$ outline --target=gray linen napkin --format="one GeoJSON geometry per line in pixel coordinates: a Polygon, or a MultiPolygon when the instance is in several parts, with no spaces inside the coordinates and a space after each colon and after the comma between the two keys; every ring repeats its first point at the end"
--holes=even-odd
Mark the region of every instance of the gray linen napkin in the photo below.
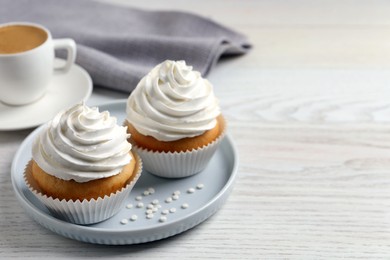
{"type": "Polygon", "coordinates": [[[77,43],[77,63],[86,69],[90,74],[95,84],[118,90],[129,92],[134,89],[139,80],[153,67],[166,59],[177,60],[184,60],[205,76],[215,64],[222,55],[233,55],[244,54],[250,47],[246,37],[208,19],[193,14],[173,11],[146,11],[132,8],[120,7],[93,1],[77,0],[0,0],[0,23],[15,21],[26,21],[39,23],[49,28],[54,38],[72,37],[77,43]]]}

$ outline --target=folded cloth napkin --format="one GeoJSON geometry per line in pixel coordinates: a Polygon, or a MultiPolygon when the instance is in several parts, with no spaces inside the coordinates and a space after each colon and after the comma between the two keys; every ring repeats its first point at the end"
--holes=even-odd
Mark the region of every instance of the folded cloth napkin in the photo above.
{"type": "Polygon", "coordinates": [[[209,19],[188,13],[173,11],[148,11],[111,5],[93,1],[77,0],[62,0],[58,1],[46,0],[0,0],[0,23],[5,23],[13,21],[26,21],[39,23],[45,26],[52,32],[53,38],[73,38],[77,44],[77,58],[76,62],[89,72],[95,84],[128,92],[134,89],[138,82],[151,68],[167,59],[176,60],[184,60],[195,69],[206,75],[222,55],[233,55],[244,54],[250,47],[246,37],[223,26],[209,19]]]}

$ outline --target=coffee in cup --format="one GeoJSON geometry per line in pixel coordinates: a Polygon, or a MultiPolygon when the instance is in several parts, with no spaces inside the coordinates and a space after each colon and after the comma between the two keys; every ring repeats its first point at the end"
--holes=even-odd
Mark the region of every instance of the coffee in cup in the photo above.
{"type": "Polygon", "coordinates": [[[43,96],[46,91],[53,73],[67,73],[74,63],[76,55],[76,47],[75,42],[71,39],[52,39],[51,35],[48,29],[40,25],[31,23],[17,22],[19,23],[11,23],[0,25],[0,101],[7,104],[14,105],[22,105],[34,102],[43,96]],[[57,49],[65,49],[67,52],[67,57],[65,65],[59,68],[54,68],[54,51],[57,49]]]}
{"type": "Polygon", "coordinates": [[[12,54],[19,53],[31,50],[39,46],[45,42],[48,37],[47,33],[43,30],[34,26],[24,25],[17,25],[12,25],[0,27],[0,54],[12,54]]]}

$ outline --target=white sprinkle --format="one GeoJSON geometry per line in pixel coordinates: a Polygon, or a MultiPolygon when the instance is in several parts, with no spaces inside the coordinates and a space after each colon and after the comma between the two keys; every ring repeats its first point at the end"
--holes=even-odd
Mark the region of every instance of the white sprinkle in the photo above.
{"type": "Polygon", "coordinates": [[[147,196],[151,193],[147,190],[145,190],[143,193],[144,196],[147,196]]]}
{"type": "Polygon", "coordinates": [[[131,209],[133,206],[134,205],[130,203],[126,205],[127,210],[128,209],[131,209]]]}
{"type": "Polygon", "coordinates": [[[176,208],[172,208],[168,211],[171,213],[175,213],[176,212],[176,208]]]}
{"type": "Polygon", "coordinates": [[[173,194],[172,199],[175,200],[179,199],[179,196],[178,195],[174,195],[173,194]]]}
{"type": "Polygon", "coordinates": [[[189,188],[187,191],[187,193],[194,193],[195,191],[195,189],[193,188],[189,188]]]}
{"type": "Polygon", "coordinates": [[[153,214],[154,213],[158,211],[158,207],[157,209],[156,207],[152,209],[153,214]]]}
{"type": "Polygon", "coordinates": [[[150,194],[154,194],[155,193],[155,189],[151,187],[149,189],[148,187],[148,191],[150,194]]]}
{"type": "Polygon", "coordinates": [[[172,202],[172,198],[170,197],[169,197],[165,199],[165,202],[168,203],[172,202]]]}
{"type": "Polygon", "coordinates": [[[152,214],[153,213],[152,209],[148,209],[148,211],[147,209],[145,213],[148,214],[152,214]]]}
{"type": "Polygon", "coordinates": [[[148,204],[147,207],[147,209],[153,209],[155,207],[151,204],[148,204]]]}
{"type": "Polygon", "coordinates": [[[182,209],[186,209],[190,206],[186,203],[185,203],[184,204],[183,203],[181,207],[182,209]]]}
{"type": "Polygon", "coordinates": [[[173,191],[173,195],[180,195],[182,193],[178,190],[174,192],[173,191]]]}
{"type": "Polygon", "coordinates": [[[197,185],[196,188],[199,189],[200,189],[204,188],[204,184],[201,183],[197,185]]]}
{"type": "Polygon", "coordinates": [[[165,222],[167,219],[167,217],[165,216],[161,216],[159,220],[161,222],[165,222]]]}
{"type": "Polygon", "coordinates": [[[162,211],[161,213],[162,215],[166,215],[170,212],[166,209],[162,211]]]}
{"type": "Polygon", "coordinates": [[[137,208],[141,208],[145,205],[141,202],[137,204],[137,208]]]}
{"type": "Polygon", "coordinates": [[[137,196],[135,199],[135,200],[140,201],[142,200],[142,196],[137,196]]]}
{"type": "Polygon", "coordinates": [[[146,218],[147,217],[149,219],[150,219],[154,217],[154,214],[150,213],[152,214],[147,214],[146,218]]]}
{"type": "Polygon", "coordinates": [[[156,199],[152,201],[153,206],[154,205],[157,205],[159,202],[160,201],[156,199]]]}
{"type": "Polygon", "coordinates": [[[127,219],[123,219],[119,222],[123,225],[124,225],[128,223],[128,220],[127,219]]]}
{"type": "Polygon", "coordinates": [[[138,217],[136,216],[138,215],[132,215],[130,219],[132,221],[136,221],[138,217]]]}

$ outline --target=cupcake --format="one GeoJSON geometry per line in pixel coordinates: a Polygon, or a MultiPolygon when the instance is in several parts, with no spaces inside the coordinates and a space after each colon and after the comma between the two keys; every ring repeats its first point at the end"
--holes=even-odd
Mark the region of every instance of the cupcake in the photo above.
{"type": "Polygon", "coordinates": [[[124,201],[141,174],[142,165],[141,161],[135,152],[131,151],[132,145],[127,141],[129,137],[125,127],[117,125],[116,117],[111,117],[108,111],[101,112],[96,108],[90,108],[81,103],[57,114],[44,128],[33,142],[32,153],[32,159],[26,167],[25,178],[28,187],[47,207],[52,213],[69,222],[80,224],[89,224],[102,221],[112,216],[119,211],[124,201]]]}
{"type": "Polygon", "coordinates": [[[143,78],[128,98],[126,112],[127,116],[125,123],[131,136],[130,141],[143,160],[144,168],[153,174],[163,177],[176,178],[189,176],[204,170],[224,135],[225,127],[225,122],[222,116],[218,102],[214,94],[212,86],[209,81],[201,77],[200,73],[194,70],[183,61],[175,61],[167,60],[154,68],[143,78]]]}

